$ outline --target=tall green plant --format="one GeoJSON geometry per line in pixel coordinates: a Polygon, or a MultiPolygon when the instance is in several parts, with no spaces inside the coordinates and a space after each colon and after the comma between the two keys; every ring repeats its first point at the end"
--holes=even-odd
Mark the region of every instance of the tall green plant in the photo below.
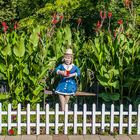
{"type": "Polygon", "coordinates": [[[131,34],[132,33],[121,33],[114,39],[115,38],[110,35],[112,34],[108,34],[101,32],[100,32],[99,36],[98,36],[92,41],[93,51],[93,61],[95,68],[97,72],[97,78],[100,84],[105,87],[105,89],[106,93],[102,93],[100,96],[106,101],[114,101],[119,100],[119,96],[121,98],[120,102],[123,102],[123,97],[127,97],[130,101],[132,96],[136,99],[136,94],[139,88],[139,62],[138,64],[140,50],[138,46],[139,46],[139,36],[133,39],[129,37],[127,37],[127,34],[131,34]],[[137,78],[135,77],[137,74],[137,78]],[[135,82],[135,87],[134,85],[135,82]]]}

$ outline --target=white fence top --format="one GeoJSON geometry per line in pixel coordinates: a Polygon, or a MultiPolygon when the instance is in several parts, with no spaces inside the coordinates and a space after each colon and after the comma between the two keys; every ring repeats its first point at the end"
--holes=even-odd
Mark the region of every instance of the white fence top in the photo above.
{"type": "Polygon", "coordinates": [[[74,106],[73,111],[68,110],[68,106],[66,103],[65,110],[66,111],[59,111],[59,104],[55,104],[55,110],[53,111],[50,110],[49,104],[46,104],[45,110],[41,111],[40,109],[40,105],[38,104],[37,103],[36,110],[32,111],[30,107],[30,104],[27,105],[27,109],[23,111],[22,112],[21,105],[22,104],[18,104],[18,107],[16,111],[12,111],[12,106],[10,103],[8,106],[8,110],[3,112],[2,108],[2,104],[0,102],[0,134],[5,126],[9,130],[13,127],[17,127],[17,134],[22,134],[22,127],[26,127],[27,134],[31,134],[31,128],[34,127],[35,129],[35,134],[40,134],[41,132],[40,133],[42,126],[45,130],[45,134],[50,134],[50,130],[54,130],[53,134],[59,134],[59,129],[63,127],[63,132],[64,134],[68,134],[69,128],[72,128],[73,134],[78,134],[78,128],[82,128],[82,134],[87,134],[87,131],[90,131],[91,134],[97,134],[99,129],[101,130],[99,131],[105,132],[108,128],[111,134],[112,133],[117,129],[119,134],[123,134],[123,128],[127,128],[128,132],[126,133],[131,134],[133,128],[137,129],[137,134],[140,134],[140,104],[138,107],[138,111],[132,111],[132,105],[129,105],[129,107],[128,111],[124,111],[123,109],[123,105],[120,105],[120,109],[119,111],[115,111],[113,103],[111,106],[111,110],[106,112],[105,108],[105,104],[102,104],[101,112],[96,110],[96,105],[94,104],[92,105],[92,109],[91,111],[87,111],[87,106],[85,103],[83,106],[83,111],[78,111],[78,108],[76,103],[74,106]],[[14,115],[18,118],[13,123],[12,117],[14,115]],[[3,120],[6,115],[7,119],[5,123],[3,120]],[[42,121],[40,116],[44,116],[44,120],[42,121]],[[26,121],[23,122],[23,116],[26,121]],[[32,116],[34,116],[34,120],[33,118],[32,116]]]}

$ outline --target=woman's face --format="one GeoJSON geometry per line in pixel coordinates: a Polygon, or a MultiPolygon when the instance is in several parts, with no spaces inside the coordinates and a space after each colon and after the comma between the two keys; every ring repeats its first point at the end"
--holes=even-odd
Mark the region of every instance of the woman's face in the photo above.
{"type": "Polygon", "coordinates": [[[65,55],[64,58],[65,64],[68,65],[72,63],[72,55],[65,55]]]}

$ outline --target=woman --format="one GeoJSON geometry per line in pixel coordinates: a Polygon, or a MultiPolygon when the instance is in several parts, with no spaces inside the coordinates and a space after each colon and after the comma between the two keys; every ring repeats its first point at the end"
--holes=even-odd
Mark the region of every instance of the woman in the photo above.
{"type": "Polygon", "coordinates": [[[61,76],[61,79],[57,87],[55,92],[60,95],[59,96],[61,106],[61,110],[64,111],[65,109],[65,104],[67,104],[69,100],[70,96],[75,94],[77,90],[77,85],[75,79],[76,76],[80,76],[80,72],[79,68],[75,65],[73,63],[73,53],[71,49],[67,49],[64,55],[64,63],[60,64],[56,69],[56,73],[61,76]]]}

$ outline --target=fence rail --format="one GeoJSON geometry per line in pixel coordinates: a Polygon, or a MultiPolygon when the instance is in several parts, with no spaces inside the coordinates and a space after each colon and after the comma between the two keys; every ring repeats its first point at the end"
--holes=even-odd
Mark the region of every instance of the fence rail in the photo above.
{"type": "Polygon", "coordinates": [[[96,106],[94,103],[92,106],[92,110],[90,111],[87,110],[87,106],[85,103],[83,106],[83,111],[79,111],[78,108],[77,104],[74,105],[73,111],[69,111],[68,109],[68,105],[66,103],[65,110],[66,111],[59,111],[59,104],[55,104],[55,110],[53,111],[50,110],[49,104],[46,104],[45,110],[40,110],[40,105],[38,104],[37,103],[36,110],[32,111],[29,103],[27,106],[27,109],[24,111],[22,111],[21,104],[18,104],[18,107],[16,111],[12,109],[12,105],[8,103],[8,110],[3,112],[2,108],[2,104],[0,102],[0,134],[5,126],[9,130],[13,127],[17,127],[17,134],[22,134],[21,130],[23,126],[24,127],[26,128],[27,134],[31,134],[31,127],[35,127],[37,136],[39,133],[40,135],[40,128],[45,128],[45,132],[46,134],[50,134],[50,129],[54,127],[54,134],[59,134],[59,128],[63,126],[63,132],[64,134],[68,134],[69,128],[70,126],[72,128],[73,134],[78,134],[78,128],[82,128],[82,134],[86,134],[89,129],[92,135],[97,133],[97,128],[103,132],[107,131],[106,130],[107,127],[111,133],[114,132],[114,128],[117,128],[119,134],[123,134],[123,128],[127,128],[127,133],[130,134],[132,133],[132,129],[135,128],[137,132],[135,133],[140,134],[140,105],[138,105],[138,107],[137,111],[132,111],[132,105],[129,105],[129,107],[128,111],[124,111],[123,106],[124,105],[120,105],[120,109],[119,111],[115,111],[115,107],[112,103],[110,111],[106,111],[105,106],[105,104],[102,104],[101,112],[96,110],[96,106]],[[12,117],[14,115],[15,115],[17,119],[13,122],[12,117]],[[7,120],[4,120],[5,115],[7,118],[7,120]],[[44,120],[41,119],[42,116],[44,116],[44,120]],[[23,116],[25,119],[25,121],[22,120],[23,116]],[[33,118],[32,116],[34,116],[34,120],[33,118]]]}

